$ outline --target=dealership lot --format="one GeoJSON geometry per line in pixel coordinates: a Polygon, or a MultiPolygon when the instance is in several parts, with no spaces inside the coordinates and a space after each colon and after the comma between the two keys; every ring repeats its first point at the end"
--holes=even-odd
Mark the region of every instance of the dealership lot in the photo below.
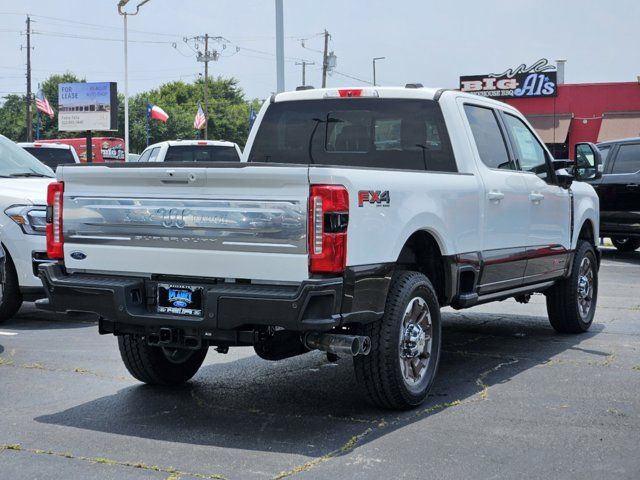
{"type": "Polygon", "coordinates": [[[587,335],[557,335],[547,323],[543,296],[535,296],[529,305],[520,305],[511,300],[459,312],[444,310],[444,348],[439,374],[429,400],[418,410],[397,414],[370,408],[356,387],[350,358],[331,365],[319,352],[275,363],[260,360],[249,348],[234,348],[222,356],[211,349],[202,369],[187,386],[175,389],[155,388],[134,382],[122,365],[113,336],[99,336],[92,317],[44,314],[27,305],[18,316],[0,327],[0,470],[3,478],[112,478],[116,479],[271,478],[423,478],[430,471],[438,478],[637,478],[640,473],[640,299],[636,293],[640,280],[640,253],[622,254],[605,247],[601,269],[599,300],[595,323],[587,335]]]}

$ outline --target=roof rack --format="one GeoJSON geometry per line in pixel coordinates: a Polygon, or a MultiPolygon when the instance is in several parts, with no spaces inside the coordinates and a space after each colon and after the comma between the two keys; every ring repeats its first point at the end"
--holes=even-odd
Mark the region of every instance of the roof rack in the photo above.
{"type": "Polygon", "coordinates": [[[310,85],[304,85],[296,87],[295,91],[301,91],[314,89],[314,86],[310,85]]]}
{"type": "Polygon", "coordinates": [[[405,86],[405,88],[411,88],[415,89],[416,88],[422,88],[424,87],[422,83],[407,83],[405,86]]]}

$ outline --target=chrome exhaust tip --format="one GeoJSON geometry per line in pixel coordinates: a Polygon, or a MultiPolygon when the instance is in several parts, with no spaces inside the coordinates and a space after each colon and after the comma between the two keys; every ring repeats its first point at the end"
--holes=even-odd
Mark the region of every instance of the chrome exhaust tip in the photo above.
{"type": "Polygon", "coordinates": [[[303,340],[304,345],[311,350],[315,349],[339,355],[355,356],[358,355],[368,355],[371,349],[371,341],[369,337],[365,336],[360,336],[333,334],[328,334],[316,332],[310,332],[304,335],[303,340]]]}

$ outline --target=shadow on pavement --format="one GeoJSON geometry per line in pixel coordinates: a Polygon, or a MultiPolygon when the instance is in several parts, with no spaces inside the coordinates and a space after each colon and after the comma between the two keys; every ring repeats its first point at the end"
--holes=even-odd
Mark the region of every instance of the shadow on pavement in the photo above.
{"type": "MultiPolygon", "coordinates": [[[[350,359],[342,359],[336,364],[329,364],[320,351],[276,363],[266,362],[255,356],[204,366],[192,382],[181,388],[171,389],[140,385],[125,388],[112,395],[100,398],[57,413],[36,418],[39,422],[156,440],[248,450],[290,453],[317,457],[340,448],[356,435],[368,432],[362,443],[451,407],[459,401],[482,401],[481,390],[506,382],[523,371],[543,364],[556,355],[597,334],[597,330],[578,336],[558,335],[551,329],[546,318],[478,313],[448,313],[444,313],[443,349],[438,376],[430,397],[420,409],[407,412],[389,412],[370,407],[356,383],[350,359]]],[[[591,350],[587,353],[601,356],[607,353],[591,350]]]]}
{"type": "Polygon", "coordinates": [[[1,328],[19,331],[30,330],[44,330],[67,329],[94,327],[97,325],[97,317],[93,314],[75,312],[70,314],[59,313],[55,313],[37,309],[34,303],[30,302],[25,302],[17,314],[12,318],[2,323],[1,328]]]}
{"type": "Polygon", "coordinates": [[[630,252],[620,252],[614,248],[601,248],[602,260],[618,263],[640,265],[640,251],[630,252]]]}

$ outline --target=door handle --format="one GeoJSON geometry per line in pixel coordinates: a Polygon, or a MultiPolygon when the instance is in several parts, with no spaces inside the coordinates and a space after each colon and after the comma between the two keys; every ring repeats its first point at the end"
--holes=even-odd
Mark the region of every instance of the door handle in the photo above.
{"type": "Polygon", "coordinates": [[[543,199],[544,201],[544,195],[540,193],[535,192],[531,192],[529,195],[530,201],[536,204],[540,203],[543,199]]]}
{"type": "Polygon", "coordinates": [[[489,200],[495,203],[499,203],[504,197],[504,193],[494,190],[490,190],[487,195],[489,200]]]}

